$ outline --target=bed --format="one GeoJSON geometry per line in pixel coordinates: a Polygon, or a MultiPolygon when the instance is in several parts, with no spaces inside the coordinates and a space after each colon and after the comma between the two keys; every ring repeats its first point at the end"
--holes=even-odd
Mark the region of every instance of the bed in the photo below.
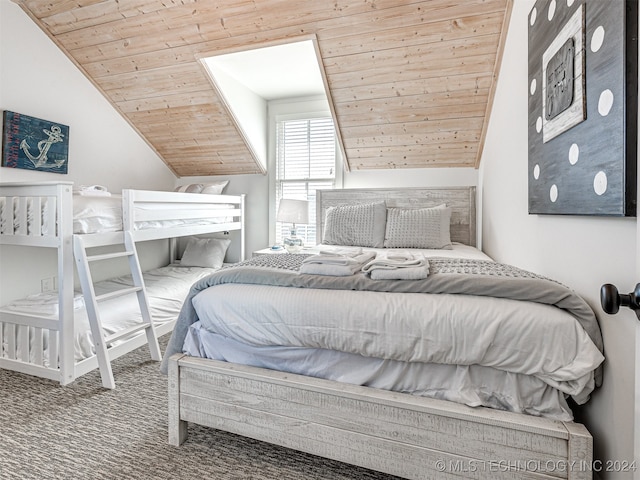
{"type": "Polygon", "coordinates": [[[475,188],[469,187],[427,189],[393,189],[318,191],[317,201],[318,238],[340,241],[333,252],[352,257],[418,248],[427,260],[429,274],[421,279],[384,281],[362,274],[338,276],[303,273],[315,255],[272,255],[255,258],[207,277],[194,286],[182,310],[162,363],[169,376],[169,442],[177,446],[186,440],[189,421],[407,478],[591,478],[592,438],[584,426],[574,422],[567,399],[583,404],[600,381],[602,340],[594,313],[582,299],[558,282],[491,260],[475,249],[475,188]],[[438,245],[436,253],[424,251],[423,237],[438,245]],[[368,222],[359,221],[363,209],[372,213],[368,222]],[[414,227],[428,224],[429,233],[414,227]]]}
{"type": "MultiPolygon", "coordinates": [[[[52,249],[56,252],[58,291],[53,293],[38,293],[12,301],[0,308],[0,367],[68,384],[86,373],[100,367],[104,385],[110,388],[116,387],[110,372],[110,361],[172,330],[178,311],[192,283],[216,270],[211,268],[200,268],[193,262],[186,266],[174,261],[185,248],[176,238],[188,238],[195,250],[215,240],[203,237],[218,232],[219,236],[235,230],[240,232],[240,259],[244,258],[243,214],[244,210],[244,195],[203,194],[124,189],[121,195],[93,194],[75,194],[72,182],[40,182],[36,183],[0,183],[0,244],[52,249]],[[172,265],[144,273],[140,269],[135,242],[170,238],[172,265]],[[93,283],[88,262],[108,260],[122,256],[129,258],[132,275],[93,283]],[[109,253],[92,256],[90,252],[106,250],[94,247],[105,247],[109,253]],[[81,288],[76,287],[74,264],[77,271],[81,288]],[[102,362],[98,356],[101,344],[104,348],[102,362]],[[104,338],[106,342],[95,342],[95,338],[104,338]]],[[[228,246],[229,240],[215,241],[228,246]]],[[[158,348],[155,360],[161,359],[158,348]]]]}

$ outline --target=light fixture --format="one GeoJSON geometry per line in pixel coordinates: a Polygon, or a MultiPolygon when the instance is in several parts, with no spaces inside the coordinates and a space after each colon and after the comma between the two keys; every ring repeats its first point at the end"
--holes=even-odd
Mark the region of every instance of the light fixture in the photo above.
{"type": "Polygon", "coordinates": [[[309,203],[307,200],[281,199],[279,205],[276,220],[280,222],[293,224],[290,230],[290,237],[285,238],[283,241],[284,246],[289,253],[295,253],[301,250],[303,246],[303,241],[296,236],[296,223],[301,224],[307,224],[309,221],[308,209],[309,211],[309,203]]]}

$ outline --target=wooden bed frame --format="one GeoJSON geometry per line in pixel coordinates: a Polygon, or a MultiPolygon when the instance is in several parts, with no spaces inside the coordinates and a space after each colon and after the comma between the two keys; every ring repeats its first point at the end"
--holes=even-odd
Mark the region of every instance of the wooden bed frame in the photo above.
{"type": "MultiPolygon", "coordinates": [[[[11,370],[58,381],[64,385],[100,366],[104,386],[114,387],[113,378],[105,379],[105,368],[110,373],[109,360],[93,356],[76,362],[74,356],[74,263],[76,263],[87,306],[96,300],[87,301],[87,286],[88,266],[77,257],[80,250],[84,256],[88,248],[159,239],[170,239],[182,236],[240,230],[240,257],[244,258],[244,195],[202,195],[187,193],[134,190],[128,189],[122,191],[122,212],[123,230],[115,232],[73,235],[73,182],[16,183],[0,183],[0,197],[13,204],[15,208],[4,208],[2,221],[6,228],[0,235],[0,244],[56,249],[57,256],[58,300],[58,315],[38,315],[22,313],[0,308],[0,346],[5,344],[6,348],[0,348],[0,368],[11,370]],[[209,217],[231,218],[228,223],[188,224],[165,228],[135,228],[141,222],[160,222],[164,220],[211,218],[209,217]],[[49,356],[58,360],[46,365],[44,342],[45,332],[49,342],[49,356]],[[47,216],[34,214],[28,230],[27,223],[29,208],[34,212],[47,211],[47,216]],[[174,204],[174,209],[148,208],[154,205],[174,204]],[[230,204],[230,208],[217,208],[217,204],[230,204]],[[42,208],[47,201],[48,209],[42,208]],[[18,228],[13,228],[17,219],[18,228]]],[[[110,361],[147,343],[148,336],[137,335],[108,349],[110,361]]],[[[176,321],[161,324],[153,328],[158,336],[170,332],[176,321]]],[[[137,253],[132,245],[134,261],[139,272],[137,253]]],[[[104,259],[124,254],[96,255],[104,259]]],[[[141,295],[145,298],[143,282],[141,295]]],[[[160,361],[159,347],[156,355],[160,361]]],[[[95,322],[90,321],[93,330],[95,322]]],[[[172,244],[173,253],[177,248],[172,244]]]]}
{"type": "MultiPolygon", "coordinates": [[[[185,441],[189,422],[207,426],[347,463],[411,479],[508,478],[531,479],[592,479],[592,437],[583,425],[479,407],[473,408],[451,402],[432,399],[281,372],[176,354],[169,360],[169,444],[178,446],[185,441]]],[[[414,206],[433,206],[442,203],[456,205],[452,219],[452,240],[475,245],[475,187],[458,187],[449,189],[397,189],[318,191],[318,232],[322,231],[322,212],[331,205],[366,202],[379,199],[414,206]]]]}

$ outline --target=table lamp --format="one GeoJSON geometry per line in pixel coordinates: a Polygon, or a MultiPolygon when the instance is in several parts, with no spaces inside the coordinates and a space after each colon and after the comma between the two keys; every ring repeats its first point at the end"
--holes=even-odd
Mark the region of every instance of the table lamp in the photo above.
{"type": "Polygon", "coordinates": [[[309,221],[308,209],[309,211],[309,203],[307,200],[281,199],[279,205],[276,220],[283,223],[291,223],[290,236],[283,239],[283,244],[286,250],[290,253],[294,253],[298,252],[302,249],[303,245],[302,239],[296,236],[296,223],[301,224],[307,224],[309,221]]]}

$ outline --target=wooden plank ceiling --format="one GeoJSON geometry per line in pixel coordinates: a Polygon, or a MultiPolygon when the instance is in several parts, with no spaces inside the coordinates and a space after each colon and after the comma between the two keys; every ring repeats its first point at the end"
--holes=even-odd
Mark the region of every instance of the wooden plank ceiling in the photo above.
{"type": "Polygon", "coordinates": [[[43,30],[59,46],[154,149],[177,176],[248,174],[261,172],[197,58],[205,55],[313,34],[317,38],[350,170],[438,167],[478,167],[512,0],[93,0],[15,0],[43,30]]]}

